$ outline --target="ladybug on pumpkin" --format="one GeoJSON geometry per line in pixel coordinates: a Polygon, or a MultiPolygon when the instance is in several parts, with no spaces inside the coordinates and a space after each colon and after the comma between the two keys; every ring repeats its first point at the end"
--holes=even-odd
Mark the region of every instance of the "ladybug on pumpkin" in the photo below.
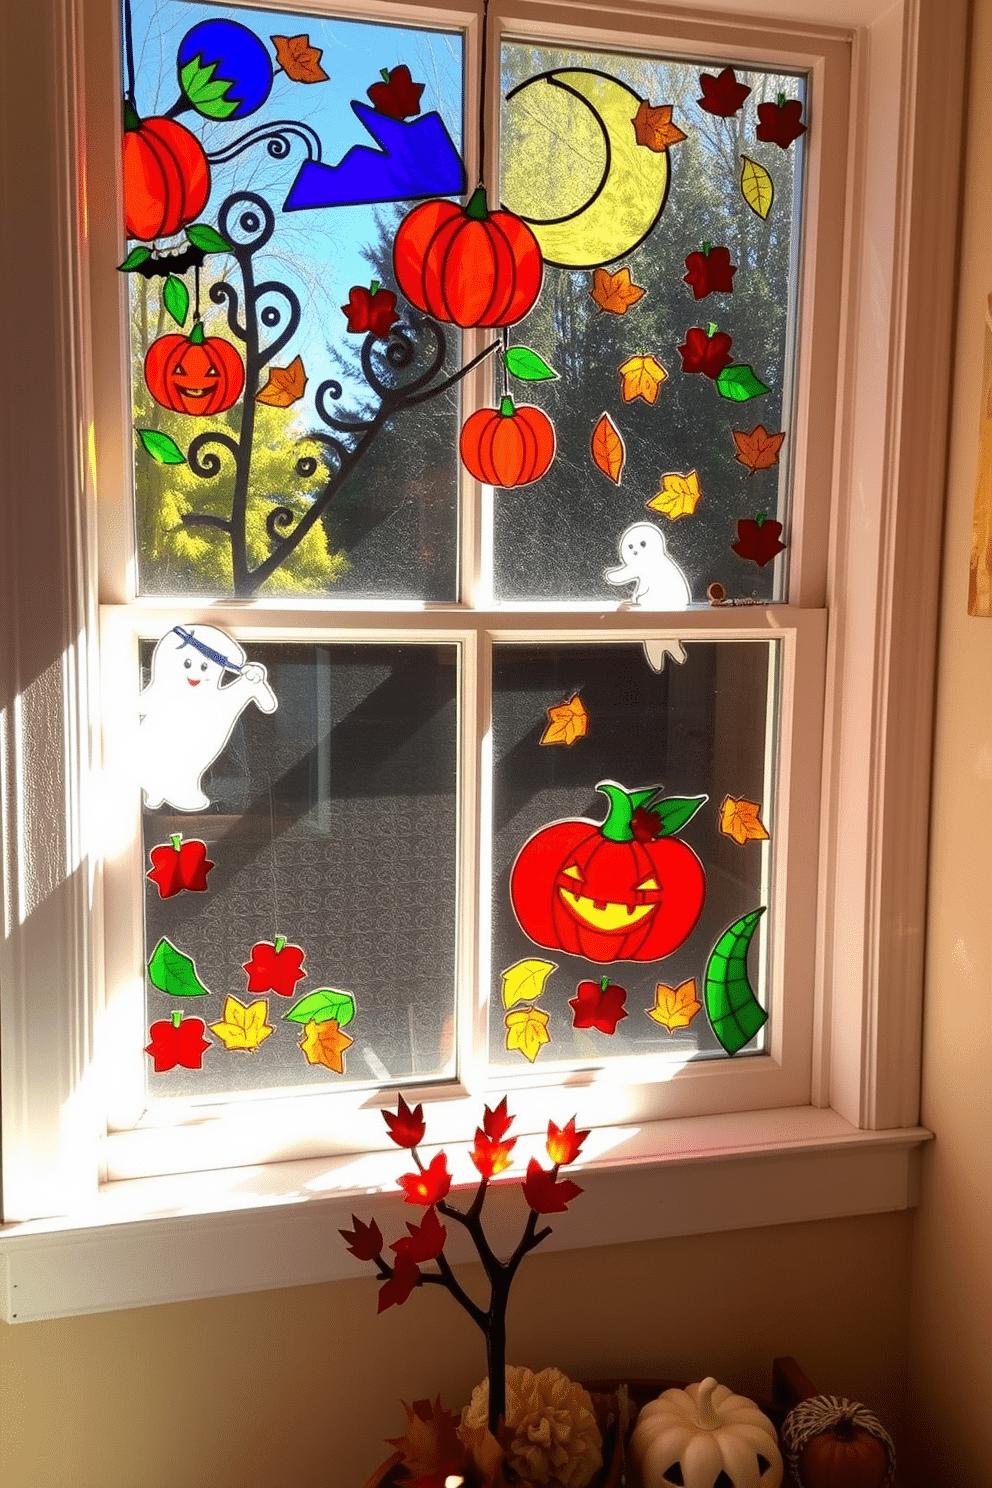
{"type": "Polygon", "coordinates": [[[559,821],[540,828],[522,847],[511,870],[510,897],[520,927],[535,944],[602,963],[620,960],[651,961],[669,955],[689,937],[701,914],[705,897],[705,872],[695,852],[676,836],[708,798],[661,798],[659,787],[631,791],[613,781],[601,781],[596,788],[610,801],[607,819],[601,823],[582,818],[559,821]]]}
{"type": "Polygon", "coordinates": [[[223,338],[206,336],[202,323],[197,320],[188,336],[179,333],[162,336],[152,343],[146,355],[144,369],[146,384],[156,402],[169,410],[199,416],[208,416],[229,409],[240,398],[245,382],[245,371],[241,356],[233,344],[223,338]]]}

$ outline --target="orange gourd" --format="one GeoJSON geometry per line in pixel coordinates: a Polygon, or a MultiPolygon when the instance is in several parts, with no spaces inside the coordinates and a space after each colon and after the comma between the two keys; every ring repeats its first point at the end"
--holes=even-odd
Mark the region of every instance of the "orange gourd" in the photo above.
{"type": "Polygon", "coordinates": [[[123,190],[126,232],[128,237],[148,241],[172,235],[197,218],[205,205],[210,191],[210,170],[203,148],[191,132],[171,119],[154,117],[141,120],[128,104],[125,108],[125,131],[123,141],[123,190]]]}
{"type": "Polygon", "coordinates": [[[201,322],[196,322],[190,335],[172,334],[158,338],[149,348],[144,367],[146,383],[152,395],[159,404],[173,411],[202,416],[211,415],[231,407],[241,395],[245,380],[244,365],[236,348],[224,338],[205,336],[201,322]]]}
{"type": "Polygon", "coordinates": [[[539,479],[551,465],[555,452],[555,432],[550,419],[535,405],[515,406],[511,398],[504,396],[498,409],[488,408],[477,411],[463,425],[460,440],[461,459],[470,473],[484,483],[505,487],[521,486],[539,479]]]}

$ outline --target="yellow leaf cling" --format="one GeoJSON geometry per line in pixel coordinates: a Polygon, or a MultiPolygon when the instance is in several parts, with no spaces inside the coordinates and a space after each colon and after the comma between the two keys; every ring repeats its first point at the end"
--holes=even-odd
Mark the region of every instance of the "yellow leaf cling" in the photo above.
{"type": "Polygon", "coordinates": [[[697,472],[694,470],[685,475],[675,472],[664,474],[660,491],[646,503],[647,508],[654,510],[673,521],[683,516],[693,514],[702,496],[697,472]]]}
{"type": "Polygon", "coordinates": [[[540,1009],[532,1007],[523,1007],[507,1013],[505,1021],[507,1030],[506,1039],[506,1048],[509,1052],[517,1048],[531,1064],[535,1061],[542,1047],[551,1041],[547,1028],[550,1016],[540,1009]]]}
{"type": "Polygon", "coordinates": [[[270,406],[282,408],[289,407],[302,397],[308,380],[301,357],[297,356],[286,368],[272,367],[267,384],[256,394],[256,401],[270,406]]]}
{"type": "Polygon", "coordinates": [[[588,733],[588,714],[579,694],[575,694],[567,703],[550,706],[547,711],[549,722],[539,742],[543,745],[552,745],[561,744],[570,746],[588,733]]]}
{"type": "Polygon", "coordinates": [[[305,1025],[304,1035],[300,1042],[300,1046],[307,1060],[311,1065],[320,1064],[339,1074],[344,1074],[344,1052],[354,1041],[341,1030],[336,1020],[331,1019],[320,1023],[312,1020],[305,1025]]]}
{"type": "Polygon", "coordinates": [[[625,402],[640,398],[653,405],[657,400],[662,382],[666,380],[668,375],[664,367],[651,355],[641,355],[630,358],[618,368],[618,374],[622,379],[622,395],[625,402]]]}
{"type": "Polygon", "coordinates": [[[222,1020],[210,1026],[226,1049],[237,1049],[254,1052],[274,1030],[267,1022],[268,999],[261,999],[249,1004],[243,1004],[233,994],[225,998],[222,1020]]]}
{"type": "Polygon", "coordinates": [[[591,441],[591,455],[597,467],[615,483],[619,485],[626,456],[625,446],[622,437],[605,411],[594,428],[591,441]]]}
{"type": "Polygon", "coordinates": [[[655,991],[655,1006],[647,1011],[649,1017],[666,1029],[671,1035],[676,1029],[687,1028],[701,1010],[703,1004],[698,1000],[695,979],[689,979],[675,988],[662,984],[657,984],[655,991]]]}
{"type": "Polygon", "coordinates": [[[740,183],[741,193],[747,205],[762,219],[767,218],[772,206],[774,195],[774,186],[771,176],[765,168],[748,157],[742,156],[742,167],[740,183]]]}
{"type": "Polygon", "coordinates": [[[548,979],[558,968],[556,963],[534,958],[519,961],[502,972],[502,994],[504,1007],[508,1009],[521,1001],[535,999],[543,994],[548,979]]]}
{"type": "Polygon", "coordinates": [[[769,834],[760,819],[761,804],[743,798],[735,799],[728,795],[721,804],[719,824],[721,833],[732,838],[739,846],[750,840],[768,840],[769,834]]]}

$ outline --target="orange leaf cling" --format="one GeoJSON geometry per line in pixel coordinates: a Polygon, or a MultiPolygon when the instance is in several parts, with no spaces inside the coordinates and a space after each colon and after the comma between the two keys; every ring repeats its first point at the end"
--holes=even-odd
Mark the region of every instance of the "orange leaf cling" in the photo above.
{"type": "Polygon", "coordinates": [[[669,146],[684,141],[688,136],[672,123],[673,105],[652,105],[646,100],[642,100],[632,121],[637,144],[656,152],[666,151],[669,146]]]}
{"type": "Polygon", "coordinates": [[[750,433],[734,430],[732,434],[737,449],[736,460],[746,466],[753,473],[759,470],[769,468],[779,462],[779,453],[785,438],[785,431],[769,434],[762,425],[758,424],[750,433]]]}
{"type": "Polygon", "coordinates": [[[276,50],[277,61],[290,80],[303,83],[314,83],[328,80],[329,76],[320,65],[322,49],[310,45],[308,34],[301,34],[293,37],[270,36],[276,50]]]}
{"type": "Polygon", "coordinates": [[[302,397],[308,380],[301,357],[297,356],[286,368],[272,367],[266,384],[256,395],[256,401],[265,405],[282,408],[289,407],[302,397]]]}
{"type": "Polygon", "coordinates": [[[416,1263],[406,1251],[397,1253],[393,1268],[393,1274],[380,1289],[378,1295],[377,1312],[379,1313],[394,1305],[400,1305],[405,1302],[419,1282],[421,1274],[416,1263]]]}
{"type": "Polygon", "coordinates": [[[483,1178],[492,1179],[511,1165],[511,1152],[517,1139],[499,1140],[490,1137],[480,1128],[476,1128],[475,1143],[469,1155],[475,1167],[483,1178]]]}
{"type": "Polygon", "coordinates": [[[666,380],[668,375],[665,369],[652,355],[641,355],[630,358],[618,368],[618,374],[622,380],[622,395],[625,402],[640,398],[653,405],[657,400],[661,384],[666,380]]]}
{"type": "Polygon", "coordinates": [[[750,840],[768,840],[769,834],[760,819],[760,803],[750,801],[744,798],[736,799],[728,795],[721,804],[719,824],[721,833],[732,838],[739,846],[750,840]]]}
{"type": "Polygon", "coordinates": [[[608,415],[604,412],[594,428],[591,441],[591,455],[597,467],[615,483],[619,485],[626,457],[624,440],[608,415]]]}
{"type": "Polygon", "coordinates": [[[640,300],[646,292],[644,288],[632,283],[629,267],[624,266],[614,274],[601,267],[595,269],[593,287],[590,291],[590,295],[601,310],[620,315],[625,314],[630,306],[640,300]]]}
{"type": "Polygon", "coordinates": [[[698,999],[695,979],[689,979],[675,988],[662,984],[657,984],[655,992],[655,1006],[647,1011],[649,1016],[672,1034],[675,1030],[688,1027],[701,1010],[702,1004],[698,999]]]}
{"type": "Polygon", "coordinates": [[[568,1179],[556,1181],[553,1172],[544,1170],[536,1159],[531,1159],[528,1165],[527,1175],[522,1185],[523,1196],[530,1208],[541,1214],[565,1212],[569,1203],[583,1191],[581,1187],[568,1179]]]}
{"type": "Polygon", "coordinates": [[[299,1044],[308,1062],[312,1065],[321,1064],[339,1075],[344,1073],[344,1052],[354,1041],[341,1030],[336,1020],[331,1019],[320,1023],[312,1020],[305,1025],[304,1035],[299,1044]]]}
{"type": "Polygon", "coordinates": [[[447,1169],[446,1156],[440,1151],[427,1167],[415,1173],[401,1175],[398,1181],[404,1193],[405,1202],[430,1207],[442,1201],[450,1190],[451,1176],[447,1169]]]}
{"type": "Polygon", "coordinates": [[[464,1465],[464,1451],[457,1432],[458,1422],[452,1413],[442,1407],[439,1396],[432,1401],[426,1399],[415,1401],[411,1407],[402,1402],[407,1419],[407,1432],[399,1439],[387,1439],[389,1444],[398,1450],[410,1480],[419,1484],[422,1480],[433,1488],[434,1483],[443,1484],[451,1469],[464,1465]]]}
{"type": "Polygon", "coordinates": [[[575,694],[567,703],[552,706],[547,709],[549,723],[539,741],[541,745],[561,744],[570,746],[588,733],[588,715],[579,695],[575,694]]]}
{"type": "Polygon", "coordinates": [[[583,1143],[589,1135],[589,1130],[576,1131],[576,1120],[574,1116],[560,1129],[553,1121],[549,1121],[546,1145],[546,1149],[552,1162],[557,1165],[566,1165],[576,1160],[580,1153],[583,1143]]]}

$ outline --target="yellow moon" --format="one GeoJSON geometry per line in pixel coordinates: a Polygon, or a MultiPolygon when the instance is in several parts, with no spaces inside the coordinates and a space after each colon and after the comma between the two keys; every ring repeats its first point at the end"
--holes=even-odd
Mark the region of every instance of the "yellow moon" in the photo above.
{"type": "Polygon", "coordinates": [[[506,95],[501,193],[505,207],[528,222],[548,264],[572,269],[602,266],[627,254],[650,233],[665,206],[670,177],[666,151],[654,151],[637,143],[632,123],[642,98],[624,82],[593,69],[560,69],[533,76],[506,95]]]}

